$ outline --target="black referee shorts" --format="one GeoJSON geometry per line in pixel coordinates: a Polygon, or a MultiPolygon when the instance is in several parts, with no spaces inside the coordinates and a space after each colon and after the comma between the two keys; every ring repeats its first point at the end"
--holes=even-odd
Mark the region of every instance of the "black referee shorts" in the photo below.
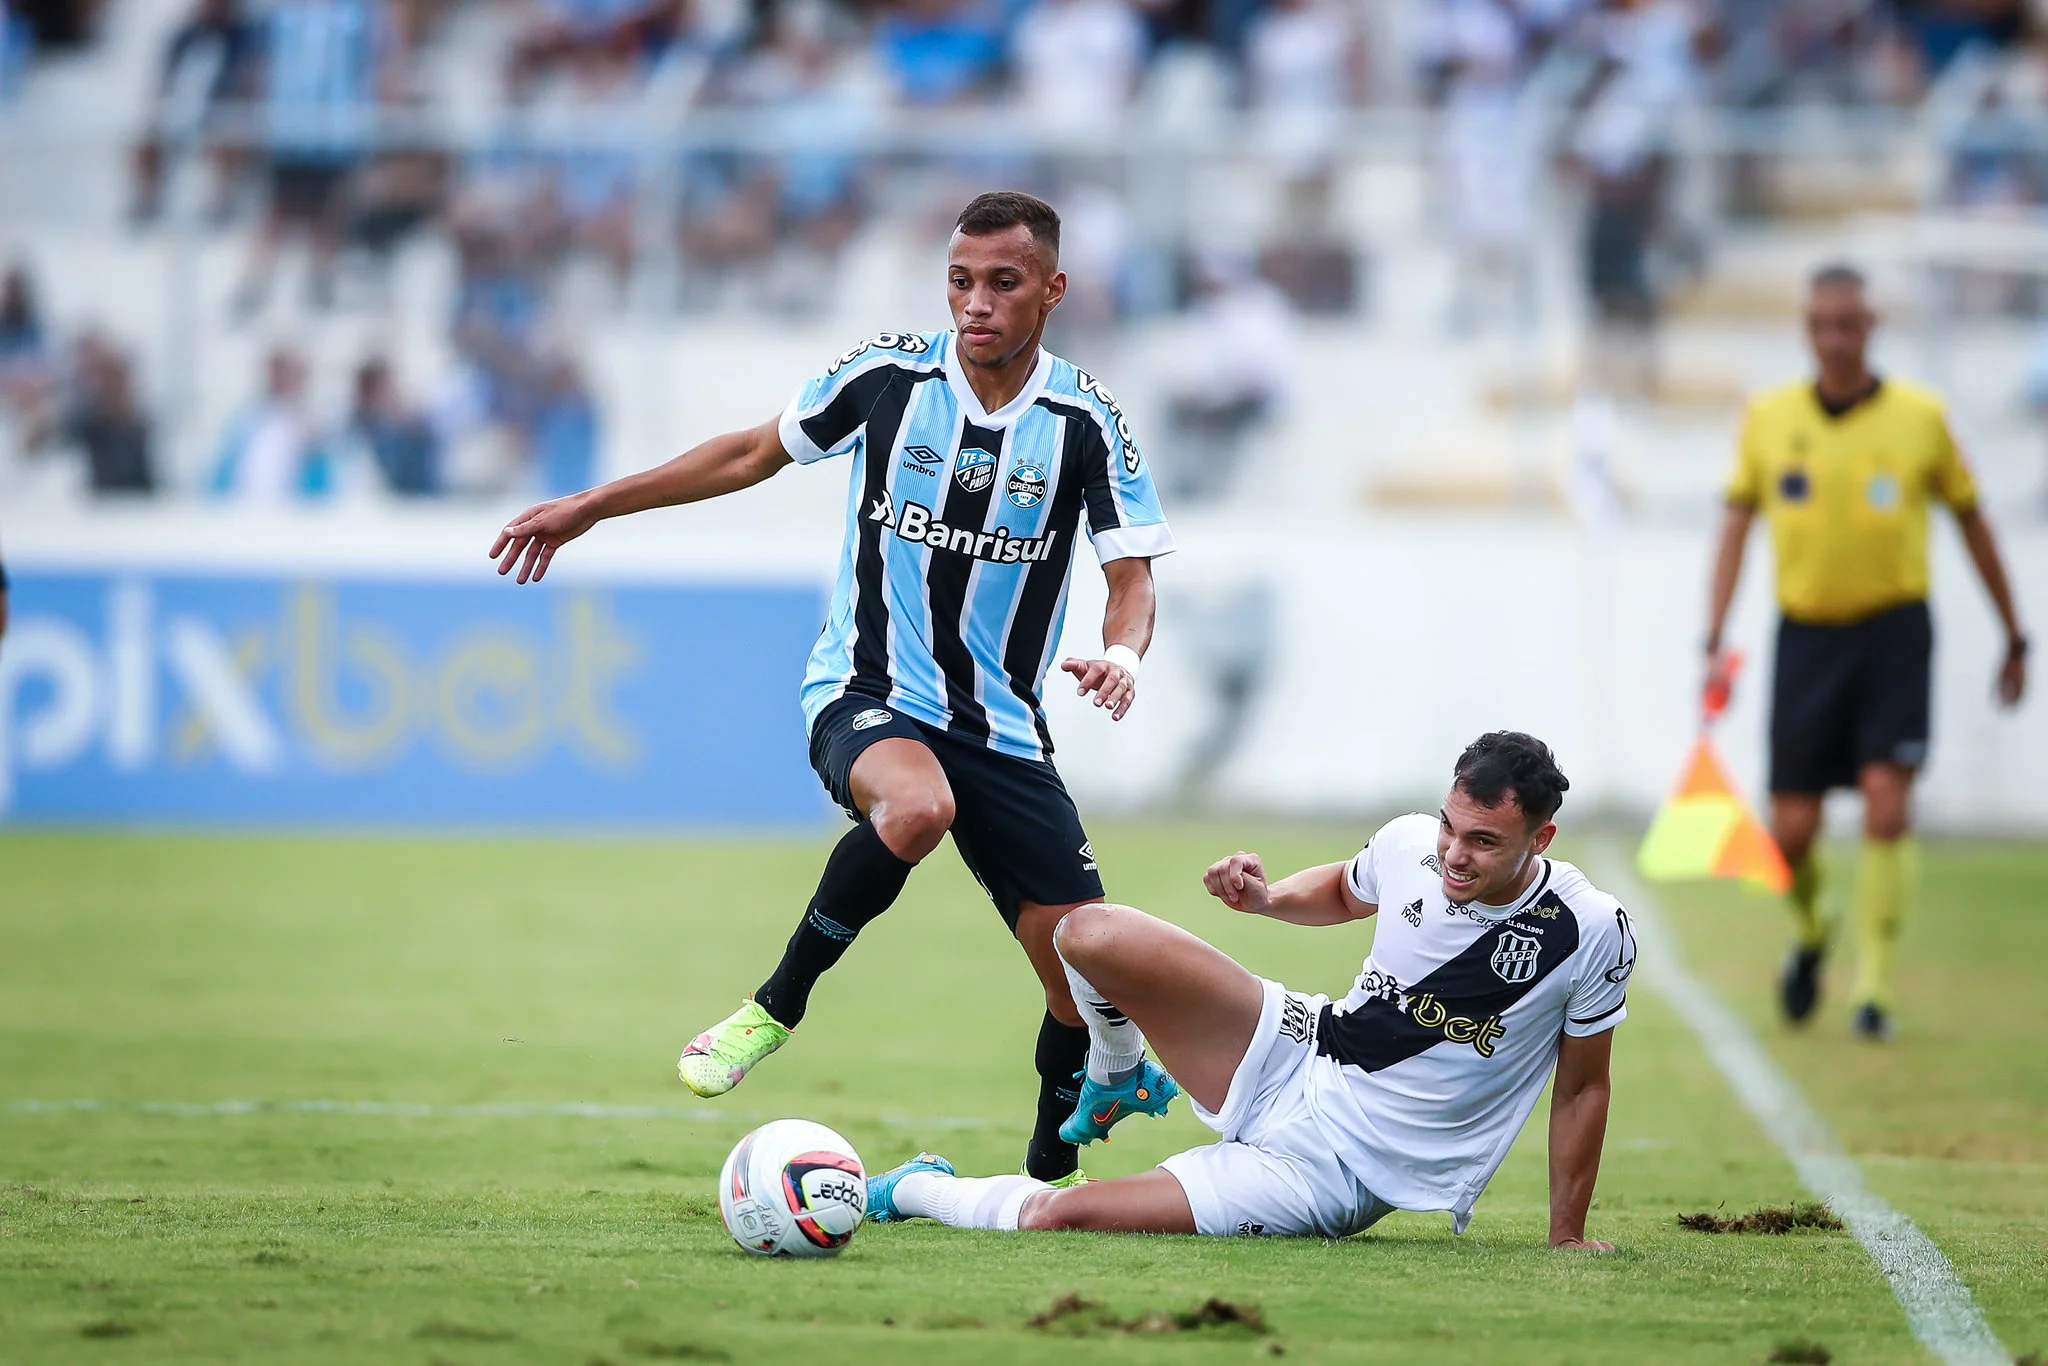
{"type": "Polygon", "coordinates": [[[1877,761],[1919,767],[1927,757],[1930,728],[1932,625],[1925,601],[1893,608],[1849,624],[1821,625],[1782,619],[1778,629],[1771,726],[1770,788],[1773,793],[1811,794],[1856,784],[1861,767],[1877,761]]]}
{"type": "Polygon", "coordinates": [[[938,760],[952,790],[956,813],[951,833],[956,849],[1013,932],[1023,903],[1062,905],[1102,899],[1104,892],[1090,840],[1054,766],[1002,753],[976,740],[933,727],[867,697],[847,693],[821,712],[810,734],[810,760],[832,798],[855,820],[860,820],[850,789],[850,769],[869,745],[886,738],[908,738],[924,745],[938,760]]]}

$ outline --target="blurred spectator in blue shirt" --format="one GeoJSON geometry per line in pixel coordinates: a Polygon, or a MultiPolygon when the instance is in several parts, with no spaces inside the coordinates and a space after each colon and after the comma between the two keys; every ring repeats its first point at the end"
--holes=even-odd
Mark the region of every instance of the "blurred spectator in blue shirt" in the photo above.
{"type": "Polygon", "coordinates": [[[24,265],[12,264],[0,280],[0,403],[12,410],[22,431],[22,446],[32,449],[48,435],[48,407],[57,380],[53,350],[47,336],[32,277],[24,265]]]}
{"type": "Polygon", "coordinates": [[[633,153],[624,147],[605,145],[603,138],[619,129],[632,127],[640,116],[638,70],[635,59],[613,48],[582,50],[568,63],[571,75],[562,112],[569,121],[569,133],[583,144],[548,157],[541,168],[540,203],[548,221],[535,227],[545,237],[547,254],[556,261],[573,249],[585,250],[605,260],[615,288],[622,298],[630,284],[636,253],[634,206],[636,161],[633,153]]]}
{"type": "Polygon", "coordinates": [[[287,347],[277,347],[265,359],[264,394],[233,420],[223,440],[209,484],[209,493],[218,498],[275,507],[297,500],[323,498],[332,491],[332,469],[305,409],[306,364],[300,355],[287,347]]]}
{"type": "Polygon", "coordinates": [[[135,396],[131,363],[121,350],[96,331],[86,331],[74,348],[64,422],[64,437],[85,455],[90,488],[97,495],[147,495],[156,491],[156,481],[151,452],[151,430],[135,396]]]}
{"type": "Polygon", "coordinates": [[[876,41],[881,59],[893,79],[899,99],[909,104],[926,106],[966,102],[988,93],[1004,56],[1000,12],[985,0],[897,0],[877,27],[876,41]]]}
{"type": "Polygon", "coordinates": [[[796,3],[780,8],[767,43],[757,51],[735,81],[734,95],[759,111],[761,125],[775,130],[787,147],[761,167],[773,186],[773,224],[782,254],[769,278],[770,305],[797,314],[829,307],[839,256],[865,216],[868,156],[859,143],[881,115],[885,94],[863,63],[846,60],[844,46],[833,44],[829,16],[823,5],[796,3]]]}
{"type": "Polygon", "coordinates": [[[1995,50],[2011,47],[2020,39],[2027,9],[2019,0],[1892,0],[1891,6],[1912,43],[1925,79],[1932,81],[1958,54],[1971,47],[1995,50]]]}
{"type": "Polygon", "coordinates": [[[452,330],[456,351],[475,373],[485,416],[490,422],[517,422],[525,367],[546,312],[545,260],[549,219],[545,183],[536,183],[527,171],[517,169],[474,186],[454,214],[453,228],[460,265],[452,330]]]}
{"type": "Polygon", "coordinates": [[[313,255],[310,288],[312,303],[323,308],[332,301],[333,266],[345,225],[345,197],[351,171],[364,158],[376,126],[380,80],[395,78],[386,64],[394,57],[393,34],[386,13],[372,0],[278,0],[266,17],[263,120],[270,181],[270,209],[254,243],[245,277],[236,294],[234,310],[238,318],[255,314],[264,303],[277,253],[288,231],[304,231],[313,255]]]}
{"type": "MultiPolygon", "coordinates": [[[[241,0],[199,0],[194,10],[170,35],[163,52],[150,127],[134,150],[130,217],[139,223],[154,219],[159,212],[167,139],[216,130],[223,107],[247,99],[255,92],[262,46],[260,26],[243,15],[241,0]]],[[[212,145],[206,150],[215,170],[213,217],[223,218],[246,155],[238,146],[212,145]]]]}
{"type": "Polygon", "coordinates": [[[354,405],[342,439],[365,449],[389,492],[406,497],[433,496],[441,491],[439,435],[428,417],[407,405],[398,390],[390,365],[380,356],[366,359],[356,370],[354,405]]]}
{"type": "Polygon", "coordinates": [[[597,409],[574,363],[564,357],[549,357],[539,365],[537,402],[527,428],[527,450],[540,498],[556,498],[580,491],[595,484],[599,425],[597,409]]]}
{"type": "Polygon", "coordinates": [[[678,251],[683,268],[678,288],[678,304],[689,309],[715,306],[731,280],[760,268],[773,254],[780,191],[771,163],[728,151],[702,151],[685,156],[680,176],[680,215],[676,232],[678,251]]]}
{"type": "Polygon", "coordinates": [[[6,0],[5,13],[21,29],[20,38],[29,53],[39,50],[77,49],[89,46],[97,37],[102,0],[6,0]]]}

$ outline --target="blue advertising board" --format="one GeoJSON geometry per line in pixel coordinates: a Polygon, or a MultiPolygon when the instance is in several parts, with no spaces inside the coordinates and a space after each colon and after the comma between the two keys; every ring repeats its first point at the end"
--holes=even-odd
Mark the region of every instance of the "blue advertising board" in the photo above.
{"type": "Polygon", "coordinates": [[[824,611],[820,591],[775,585],[577,586],[264,576],[39,573],[15,575],[11,626],[0,646],[0,819],[17,822],[402,826],[784,825],[818,820],[830,807],[809,767],[796,688],[824,611]]]}

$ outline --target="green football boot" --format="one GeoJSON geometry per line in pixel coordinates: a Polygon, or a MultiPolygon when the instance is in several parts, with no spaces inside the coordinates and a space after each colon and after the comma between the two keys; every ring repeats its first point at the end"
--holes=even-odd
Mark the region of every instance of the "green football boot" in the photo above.
{"type": "Polygon", "coordinates": [[[693,1039],[678,1058],[678,1077],[698,1096],[710,1099],[731,1091],[757,1063],[786,1043],[793,1032],[773,1020],[759,1004],[749,998],[736,1013],[693,1039]]]}

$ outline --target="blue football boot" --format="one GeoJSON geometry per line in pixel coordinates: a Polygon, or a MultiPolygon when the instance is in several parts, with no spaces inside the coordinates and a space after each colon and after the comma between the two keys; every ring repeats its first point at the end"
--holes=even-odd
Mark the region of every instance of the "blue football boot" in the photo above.
{"type": "Polygon", "coordinates": [[[1162,1116],[1181,1088],[1167,1072],[1147,1057],[1129,1077],[1117,1084],[1099,1083],[1082,1072],[1080,1098],[1074,1113],[1060,1126],[1060,1139],[1080,1146],[1108,1138],[1110,1127],[1132,1113],[1162,1116]]]}
{"type": "Polygon", "coordinates": [[[879,1223],[900,1222],[910,1217],[899,1212],[893,1202],[896,1184],[905,1176],[923,1171],[951,1176],[956,1172],[949,1161],[933,1153],[921,1152],[913,1159],[892,1169],[868,1178],[866,1186],[866,1219],[879,1223]]]}

